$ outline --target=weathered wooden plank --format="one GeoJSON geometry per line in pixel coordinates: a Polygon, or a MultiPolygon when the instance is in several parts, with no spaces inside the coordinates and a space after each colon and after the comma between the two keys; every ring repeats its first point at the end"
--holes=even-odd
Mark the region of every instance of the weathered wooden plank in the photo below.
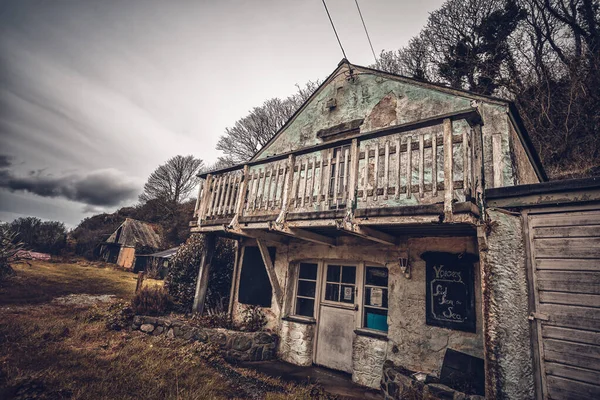
{"type": "Polygon", "coordinates": [[[597,238],[552,238],[534,239],[535,257],[552,258],[569,258],[573,257],[578,258],[600,258],[600,238],[596,237],[597,238]]]}
{"type": "Polygon", "coordinates": [[[202,193],[202,201],[200,207],[199,214],[199,218],[201,221],[205,219],[207,215],[207,213],[212,195],[212,191],[210,190],[213,179],[212,174],[208,174],[206,178],[204,183],[204,187],[202,193]]]}
{"type": "Polygon", "coordinates": [[[374,179],[373,188],[374,192],[373,196],[373,200],[377,201],[377,190],[379,186],[379,142],[377,141],[375,146],[374,173],[374,179]]]}
{"type": "Polygon", "coordinates": [[[348,166],[349,158],[349,149],[344,149],[344,165],[343,163],[344,168],[342,189],[342,203],[345,204],[347,200],[348,185],[348,181],[349,165],[348,166]]]}
{"type": "Polygon", "coordinates": [[[283,185],[280,184],[280,180],[282,176],[279,163],[277,164],[275,168],[275,178],[273,194],[273,208],[276,208],[278,205],[278,197],[280,201],[282,196],[278,196],[278,194],[280,189],[283,185]]]}
{"type": "Polygon", "coordinates": [[[437,133],[433,133],[432,136],[435,140],[432,139],[432,144],[433,142],[432,149],[432,180],[433,196],[437,196],[437,185],[438,179],[437,172],[438,174],[437,159],[437,133]]]}
{"type": "Polygon", "coordinates": [[[492,134],[492,157],[493,165],[492,163],[493,171],[493,188],[503,187],[503,165],[504,167],[503,159],[504,159],[502,151],[502,134],[498,133],[492,134]]]}
{"type": "Polygon", "coordinates": [[[452,121],[449,119],[445,119],[443,123],[444,153],[444,182],[445,186],[444,203],[444,208],[445,220],[451,220],[452,214],[452,201],[454,197],[453,178],[453,156],[452,133],[452,121]]]}
{"type": "Polygon", "coordinates": [[[313,158],[313,164],[311,180],[311,185],[309,193],[309,206],[312,206],[313,204],[315,185],[316,176],[317,160],[316,156],[315,155],[313,158]]]}
{"type": "MultiPolygon", "coordinates": [[[[568,292],[549,291],[541,290],[539,293],[539,301],[543,303],[549,303],[569,305],[579,305],[589,307],[600,307],[600,295],[594,294],[566,293],[568,292]]],[[[588,287],[584,289],[590,289],[588,287]]]]}
{"type": "Polygon", "coordinates": [[[419,195],[422,199],[424,196],[424,171],[425,167],[424,146],[424,135],[420,134],[422,135],[419,135],[419,195]]]}
{"type": "Polygon", "coordinates": [[[598,386],[550,375],[547,378],[548,391],[549,399],[556,400],[591,400],[600,398],[600,387],[598,386]]]}
{"type": "Polygon", "coordinates": [[[569,226],[547,227],[541,227],[533,229],[533,238],[547,238],[564,237],[568,238],[575,237],[600,237],[600,224],[598,225],[569,226]]]}
{"type": "MultiPolygon", "coordinates": [[[[397,172],[396,185],[395,198],[399,200],[400,188],[402,187],[401,176],[401,154],[398,150],[398,152],[396,152],[396,164],[397,172]]],[[[399,137],[398,136],[397,143],[397,147],[399,150],[401,142],[401,138],[399,137]]]]}
{"type": "Polygon", "coordinates": [[[332,171],[332,151],[331,149],[327,152],[328,170],[326,180],[325,202],[325,209],[329,209],[329,196],[331,183],[332,171]]]}
{"type": "Polygon", "coordinates": [[[600,294],[600,273],[589,271],[572,271],[543,270],[535,272],[539,291],[552,291],[578,293],[596,294],[600,294]]]}
{"type": "MultiPolygon", "coordinates": [[[[307,194],[307,187],[309,168],[309,161],[307,158],[306,163],[304,169],[304,176],[302,186],[301,203],[301,207],[304,207],[307,194]]],[[[301,175],[301,171],[299,171],[300,176],[301,175]]]]}
{"type": "Polygon", "coordinates": [[[533,228],[545,227],[562,226],[594,225],[600,224],[600,211],[592,211],[570,212],[567,213],[539,215],[531,216],[530,226],[533,228]]]}
{"type": "Polygon", "coordinates": [[[592,345],[554,339],[544,339],[544,358],[546,361],[572,365],[583,368],[593,369],[599,371],[600,371],[600,347],[592,345]]]}
{"type": "Polygon", "coordinates": [[[353,204],[355,204],[357,199],[356,198],[358,186],[358,169],[359,161],[358,154],[359,150],[358,145],[358,139],[353,139],[351,144],[350,153],[350,165],[348,166],[349,170],[349,180],[348,207],[353,210],[353,204]]]}
{"type": "Polygon", "coordinates": [[[579,259],[575,258],[567,259],[557,259],[547,258],[549,259],[537,258],[536,261],[536,269],[541,270],[563,270],[600,271],[600,259],[579,259]]]}
{"type": "Polygon", "coordinates": [[[333,199],[332,199],[336,206],[337,206],[338,202],[339,186],[339,181],[340,173],[339,169],[340,161],[340,151],[337,151],[335,160],[336,164],[335,169],[334,186],[333,199]]]}
{"type": "Polygon", "coordinates": [[[235,177],[229,174],[226,187],[226,195],[223,204],[223,214],[229,214],[229,208],[232,189],[233,191],[234,181],[235,177]]]}
{"type": "Polygon", "coordinates": [[[240,178],[240,187],[238,192],[237,197],[235,212],[236,216],[238,217],[242,215],[246,201],[248,197],[249,173],[249,168],[246,164],[243,170],[243,174],[240,178]]]}
{"type": "Polygon", "coordinates": [[[390,151],[390,143],[386,139],[385,144],[384,165],[384,200],[388,200],[389,178],[389,173],[390,151]]]}
{"type": "Polygon", "coordinates": [[[216,184],[215,195],[212,210],[211,215],[214,216],[218,214],[219,205],[220,195],[221,188],[223,184],[224,176],[221,176],[217,178],[216,184]]]}
{"type": "Polygon", "coordinates": [[[600,377],[600,372],[592,370],[561,364],[551,362],[547,362],[545,366],[546,374],[569,379],[586,382],[594,385],[599,387],[600,377]]]}
{"type": "Polygon", "coordinates": [[[587,330],[573,329],[549,325],[542,325],[542,337],[571,341],[600,346],[600,332],[595,332],[587,330]]]}
{"type": "Polygon", "coordinates": [[[407,190],[407,198],[411,198],[412,174],[412,157],[411,136],[407,136],[407,146],[410,150],[407,153],[407,180],[406,184],[407,190]]]}
{"type": "Polygon", "coordinates": [[[300,159],[300,165],[299,163],[298,170],[297,179],[295,179],[293,194],[294,200],[294,207],[298,207],[299,205],[299,195],[301,176],[301,171],[300,169],[302,165],[302,161],[300,159]]]}
{"type": "Polygon", "coordinates": [[[363,192],[363,200],[365,201],[367,200],[368,192],[369,169],[369,145],[366,145],[365,148],[366,155],[365,159],[364,168],[363,192]]]}
{"type": "Polygon", "coordinates": [[[322,158],[319,162],[319,179],[317,180],[316,193],[316,200],[315,200],[317,205],[320,205],[321,201],[321,196],[322,190],[323,184],[322,186],[324,171],[323,161],[322,158]]]}
{"type": "Polygon", "coordinates": [[[537,312],[547,315],[549,319],[547,324],[570,328],[591,330],[592,331],[600,331],[600,309],[595,308],[572,306],[568,305],[546,304],[543,303],[539,305],[537,312]]]}

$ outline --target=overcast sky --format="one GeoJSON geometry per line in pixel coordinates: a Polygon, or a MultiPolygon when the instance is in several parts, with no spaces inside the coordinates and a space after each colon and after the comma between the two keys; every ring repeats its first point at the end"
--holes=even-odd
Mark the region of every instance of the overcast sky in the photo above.
{"type": "MultiPolygon", "coordinates": [[[[320,0],[227,1],[139,0],[1,0],[0,8],[0,220],[8,221],[24,215],[62,221],[74,228],[83,217],[135,203],[147,177],[157,166],[173,156],[192,154],[212,164],[219,155],[215,149],[219,136],[238,119],[268,98],[288,96],[295,91],[295,85],[324,78],[335,69],[342,55],[320,0]]],[[[429,13],[442,3],[438,0],[405,1],[361,0],[360,4],[376,53],[401,47],[422,28],[429,13]]],[[[353,0],[326,0],[350,62],[362,65],[375,63],[353,0]]]]}

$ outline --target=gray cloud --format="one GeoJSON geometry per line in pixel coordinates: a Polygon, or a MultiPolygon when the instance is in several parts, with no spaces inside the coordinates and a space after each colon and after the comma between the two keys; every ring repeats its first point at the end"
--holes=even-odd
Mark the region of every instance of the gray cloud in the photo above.
{"type": "Polygon", "coordinates": [[[13,191],[20,191],[32,193],[43,197],[62,198],[83,203],[92,206],[116,206],[128,200],[135,200],[140,190],[140,185],[127,177],[117,170],[113,169],[103,169],[84,174],[72,174],[57,176],[40,171],[26,176],[17,176],[9,170],[3,168],[0,172],[0,187],[13,191]]]}
{"type": "Polygon", "coordinates": [[[7,155],[1,154],[0,155],[0,168],[4,168],[8,167],[12,165],[11,158],[12,160],[12,157],[7,155]]]}

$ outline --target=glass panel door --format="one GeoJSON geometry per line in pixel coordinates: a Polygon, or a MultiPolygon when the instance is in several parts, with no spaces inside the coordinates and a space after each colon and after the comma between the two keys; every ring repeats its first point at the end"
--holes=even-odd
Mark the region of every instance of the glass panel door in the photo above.
{"type": "Polygon", "coordinates": [[[327,265],[324,300],[327,301],[351,304],[355,304],[356,286],[356,266],[334,265],[327,265]]]}

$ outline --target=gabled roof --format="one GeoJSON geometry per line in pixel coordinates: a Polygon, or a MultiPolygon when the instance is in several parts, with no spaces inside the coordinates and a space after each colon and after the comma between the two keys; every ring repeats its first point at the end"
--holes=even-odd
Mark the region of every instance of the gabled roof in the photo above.
{"type": "MultiPolygon", "coordinates": [[[[508,115],[516,126],[516,130],[522,144],[540,180],[546,181],[547,177],[538,155],[525,128],[514,104],[510,101],[496,97],[479,94],[438,84],[426,82],[417,79],[378,70],[349,63],[346,59],[342,59],[337,67],[267,143],[249,160],[256,162],[266,157],[263,153],[292,125],[299,115],[303,113],[311,103],[319,96],[322,91],[338,77],[345,72],[347,75],[349,70],[359,73],[373,75],[389,80],[400,82],[449,95],[459,97],[467,100],[474,100],[506,107],[508,115]]],[[[223,171],[232,169],[238,166],[223,169],[223,171]]],[[[222,170],[217,170],[210,173],[218,173],[222,170]]],[[[205,177],[206,173],[199,175],[205,177]]]]}
{"type": "Polygon", "coordinates": [[[106,243],[117,243],[124,246],[134,247],[139,246],[146,246],[157,249],[160,247],[160,239],[158,235],[154,230],[150,224],[130,218],[127,218],[107,240],[106,243]],[[118,234],[120,230],[120,236],[118,234]]]}

